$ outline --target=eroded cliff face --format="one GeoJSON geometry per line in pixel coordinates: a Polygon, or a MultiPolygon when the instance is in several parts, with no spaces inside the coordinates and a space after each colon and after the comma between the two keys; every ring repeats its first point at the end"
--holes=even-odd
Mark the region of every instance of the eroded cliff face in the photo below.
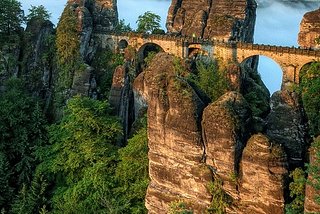
{"type": "Polygon", "coordinates": [[[167,213],[170,202],[180,199],[185,201],[186,205],[199,212],[203,212],[210,203],[211,196],[206,186],[212,179],[212,172],[202,161],[204,153],[204,148],[202,140],[200,124],[202,116],[202,112],[205,105],[190,86],[182,79],[175,75],[173,61],[174,57],[164,53],[159,53],[153,60],[152,64],[148,70],[139,75],[134,85],[146,85],[148,97],[148,126],[149,152],[149,173],[151,180],[146,197],[146,205],[150,213],[158,214],[167,213]]]}
{"type": "Polygon", "coordinates": [[[198,38],[213,39],[223,39],[227,41],[232,40],[248,42],[253,42],[253,37],[257,3],[253,0],[209,0],[211,1],[203,0],[199,1],[185,0],[173,0],[168,12],[167,22],[166,25],[168,33],[181,35],[184,36],[194,36],[198,38]]]}
{"type": "MultiPolygon", "coordinates": [[[[216,101],[206,106],[187,81],[175,74],[173,61],[174,57],[164,53],[159,53],[154,59],[148,70],[140,74],[134,82],[136,103],[148,103],[148,120],[149,156],[149,171],[151,180],[146,197],[146,205],[150,213],[168,213],[169,204],[174,201],[179,200],[196,213],[202,213],[208,206],[212,199],[206,184],[218,177],[223,182],[222,189],[233,198],[234,207],[230,207],[229,211],[243,214],[252,213],[264,214],[271,213],[284,213],[285,199],[285,194],[284,190],[287,186],[288,168],[287,154],[281,141],[270,140],[266,135],[260,134],[255,135],[256,131],[254,127],[255,121],[248,103],[240,92],[230,91],[223,95],[216,101]],[[145,102],[140,101],[147,98],[145,102]]],[[[286,128],[290,129],[291,124],[287,124],[286,128]]],[[[280,100],[282,106],[286,103],[280,100]]]]}
{"type": "Polygon", "coordinates": [[[319,24],[320,16],[320,9],[317,10],[313,11],[312,11],[305,14],[300,24],[300,31],[298,35],[298,44],[302,47],[307,48],[311,47],[315,48],[319,48],[320,47],[316,40],[320,35],[320,28],[319,24]]]}
{"type": "Polygon", "coordinates": [[[95,53],[100,45],[98,40],[94,38],[93,32],[101,32],[99,33],[108,32],[114,30],[118,24],[118,14],[116,0],[68,0],[67,6],[71,6],[75,14],[78,19],[78,29],[80,36],[80,53],[82,56],[84,62],[90,64],[93,58],[95,53]]]}
{"type": "Polygon", "coordinates": [[[237,214],[238,213],[248,214],[250,213],[269,214],[271,213],[280,214],[284,213],[285,200],[283,191],[285,176],[288,176],[286,154],[283,148],[278,144],[274,144],[263,134],[260,133],[252,136],[249,140],[243,152],[240,167],[240,175],[239,196],[240,200],[237,214]]]}
{"type": "MultiPolygon", "coordinates": [[[[319,212],[320,208],[320,205],[315,202],[314,197],[318,196],[320,195],[320,191],[318,189],[318,191],[313,187],[309,184],[307,182],[306,187],[304,208],[304,212],[307,213],[315,213],[319,212]]],[[[309,163],[317,167],[319,167],[319,160],[316,156],[316,152],[314,148],[310,148],[309,150],[309,154],[310,158],[309,159],[309,163]]],[[[309,174],[308,179],[308,181],[314,183],[314,177],[309,174]]],[[[320,136],[318,136],[318,140],[320,140],[320,136]]]]}

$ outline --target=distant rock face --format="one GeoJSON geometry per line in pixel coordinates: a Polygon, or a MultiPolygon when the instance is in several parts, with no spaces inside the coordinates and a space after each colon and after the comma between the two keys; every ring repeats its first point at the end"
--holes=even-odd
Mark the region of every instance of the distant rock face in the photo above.
{"type": "Polygon", "coordinates": [[[145,72],[143,79],[146,83],[148,91],[148,122],[149,156],[149,173],[151,181],[147,191],[146,200],[146,206],[150,214],[163,214],[168,213],[168,206],[173,201],[180,200],[184,201],[185,205],[198,213],[204,212],[210,202],[211,196],[206,186],[212,179],[212,172],[202,161],[204,153],[204,147],[202,142],[200,122],[204,105],[193,89],[185,81],[174,74],[173,57],[165,53],[161,53],[155,56],[149,70],[145,72]]]}
{"type": "Polygon", "coordinates": [[[23,55],[22,67],[20,75],[25,81],[33,95],[40,97],[45,100],[46,104],[45,110],[47,108],[51,98],[52,85],[53,79],[57,72],[56,60],[50,46],[55,45],[50,41],[50,37],[54,32],[54,25],[49,21],[37,20],[33,20],[28,23],[26,30],[26,34],[31,36],[25,36],[24,40],[23,55]]]}
{"type": "Polygon", "coordinates": [[[282,144],[287,154],[288,158],[289,166],[290,170],[294,170],[294,168],[299,167],[303,167],[305,151],[305,144],[307,136],[307,126],[306,119],[301,102],[298,95],[292,92],[286,91],[279,91],[274,93],[271,99],[270,103],[271,107],[271,111],[267,119],[267,129],[266,133],[270,140],[278,144],[282,144]]]}
{"type": "Polygon", "coordinates": [[[273,213],[280,214],[284,214],[284,205],[285,201],[283,192],[285,176],[287,175],[287,166],[286,155],[281,146],[272,144],[267,137],[261,134],[256,134],[251,137],[246,146],[243,152],[240,169],[240,175],[241,180],[239,190],[241,200],[239,204],[239,209],[237,213],[242,214],[254,213],[257,214],[269,214],[273,213]]]}
{"type": "Polygon", "coordinates": [[[320,24],[319,26],[320,20],[320,7],[318,10],[312,11],[305,14],[300,24],[300,32],[298,36],[298,44],[302,47],[307,47],[320,48],[319,44],[317,44],[315,40],[320,36],[320,24]]]}
{"type": "MultiPolygon", "coordinates": [[[[133,96],[132,89],[131,91],[130,79],[127,71],[125,65],[121,65],[116,68],[116,69],[114,73],[111,90],[110,91],[109,98],[109,102],[112,107],[113,107],[114,115],[115,115],[119,116],[121,120],[121,124],[123,128],[124,140],[126,140],[128,136],[129,131],[129,127],[133,116],[134,116],[132,112],[129,111],[132,109],[133,96]]],[[[136,115],[136,118],[138,118],[138,115],[136,115]]]]}
{"type": "Polygon", "coordinates": [[[210,1],[204,0],[197,1],[187,0],[173,0],[168,12],[166,27],[167,27],[168,33],[181,35],[194,36],[198,38],[213,39],[235,40],[240,41],[249,42],[253,42],[253,37],[257,5],[254,0],[214,0],[210,1]]]}
{"type": "Polygon", "coordinates": [[[90,64],[97,49],[100,43],[93,38],[93,32],[106,32],[114,30],[118,23],[118,16],[116,0],[68,0],[67,5],[72,7],[74,12],[78,19],[80,38],[80,53],[83,57],[83,61],[90,64]]]}

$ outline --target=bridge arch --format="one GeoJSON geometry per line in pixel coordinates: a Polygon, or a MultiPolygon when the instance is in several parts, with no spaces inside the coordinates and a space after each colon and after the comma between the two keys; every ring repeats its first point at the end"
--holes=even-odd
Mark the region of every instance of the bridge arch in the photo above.
{"type": "Polygon", "coordinates": [[[128,47],[128,41],[124,39],[121,39],[118,44],[118,49],[121,50],[122,50],[128,47]]]}
{"type": "Polygon", "coordinates": [[[138,60],[139,62],[143,62],[143,60],[147,57],[150,52],[154,52],[158,53],[160,52],[164,52],[164,49],[159,45],[155,43],[148,42],[148,43],[143,44],[137,51],[138,60]]]}
{"type": "Polygon", "coordinates": [[[192,44],[188,46],[188,50],[187,55],[188,57],[192,57],[197,55],[200,54],[207,56],[210,55],[207,52],[202,49],[202,45],[200,44],[192,44]]]}
{"type": "Polygon", "coordinates": [[[270,57],[263,55],[253,55],[244,59],[240,64],[241,64],[241,68],[246,64],[248,64],[252,65],[251,67],[255,67],[260,76],[262,81],[268,89],[271,95],[276,91],[281,90],[284,79],[284,74],[283,69],[280,63],[279,63],[270,57]],[[260,59],[258,60],[258,64],[259,65],[255,66],[255,60],[253,59],[260,59]]]}

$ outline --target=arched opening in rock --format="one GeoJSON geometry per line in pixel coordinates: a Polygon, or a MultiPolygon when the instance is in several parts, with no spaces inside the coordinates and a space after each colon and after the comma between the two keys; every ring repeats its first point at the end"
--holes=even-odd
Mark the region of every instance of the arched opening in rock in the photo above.
{"type": "Polygon", "coordinates": [[[188,56],[189,58],[196,57],[197,57],[198,53],[199,54],[207,56],[209,54],[201,49],[201,45],[199,44],[191,44],[193,45],[189,45],[188,48],[188,56]]]}
{"type": "Polygon", "coordinates": [[[120,51],[125,49],[126,47],[127,49],[128,43],[125,39],[123,39],[119,42],[118,47],[118,48],[120,51]]]}
{"type": "Polygon", "coordinates": [[[138,62],[140,63],[144,63],[143,62],[146,57],[148,57],[149,53],[153,52],[155,53],[164,52],[163,48],[160,46],[154,43],[147,43],[140,47],[140,48],[137,53],[138,58],[138,62]]]}
{"type": "Polygon", "coordinates": [[[283,72],[280,66],[272,59],[266,56],[261,55],[259,56],[253,56],[249,57],[246,59],[241,63],[241,67],[245,67],[247,65],[251,65],[251,67],[256,68],[260,76],[263,83],[269,91],[271,96],[275,91],[281,90],[281,87],[283,79],[283,72]],[[254,60],[256,58],[259,60],[254,60]]]}

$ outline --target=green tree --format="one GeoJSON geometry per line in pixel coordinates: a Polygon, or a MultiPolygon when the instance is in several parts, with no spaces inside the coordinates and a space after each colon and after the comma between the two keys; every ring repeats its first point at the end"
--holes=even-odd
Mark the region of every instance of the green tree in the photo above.
{"type": "Polygon", "coordinates": [[[23,186],[18,197],[13,205],[12,210],[12,214],[30,214],[39,213],[43,208],[47,202],[46,196],[45,195],[48,184],[46,182],[44,174],[40,172],[37,172],[34,177],[30,185],[30,188],[27,187],[27,185],[23,185],[23,186]]]}
{"type": "Polygon", "coordinates": [[[56,44],[58,55],[58,62],[60,78],[60,84],[65,88],[70,88],[74,74],[78,71],[84,70],[82,69],[83,64],[81,60],[80,49],[79,35],[78,28],[78,20],[69,4],[67,5],[64,10],[62,14],[59,22],[57,28],[57,37],[56,44]]]}
{"type": "MultiPolygon", "coordinates": [[[[6,156],[1,158],[3,162],[2,167],[4,171],[7,171],[7,175],[2,178],[5,185],[8,181],[10,185],[9,192],[13,189],[15,193],[22,188],[23,184],[30,184],[32,176],[37,164],[38,164],[33,154],[37,147],[45,145],[47,143],[46,120],[40,106],[38,100],[28,95],[27,91],[23,84],[22,80],[18,79],[11,79],[5,82],[5,90],[0,96],[0,154],[6,156]]],[[[6,185],[2,188],[8,189],[6,185]]]]}
{"type": "Polygon", "coordinates": [[[119,183],[118,191],[122,192],[123,201],[124,200],[128,201],[129,206],[126,210],[126,213],[139,214],[147,213],[147,211],[144,204],[145,200],[146,192],[150,180],[148,172],[148,167],[149,163],[148,156],[148,145],[147,128],[146,117],[142,119],[143,126],[132,138],[128,140],[128,144],[126,147],[119,149],[119,153],[120,161],[116,169],[116,178],[119,183]]]}
{"type": "Polygon", "coordinates": [[[137,27],[137,32],[142,33],[153,33],[154,30],[159,30],[161,26],[161,17],[149,11],[148,11],[143,14],[144,15],[139,15],[138,20],[136,21],[138,28],[137,27]]]}
{"type": "Polygon", "coordinates": [[[21,26],[24,20],[24,13],[22,9],[21,8],[21,3],[15,0],[1,0],[0,3],[0,47],[1,47],[6,44],[9,45],[18,43],[19,39],[19,36],[22,31],[21,30],[21,26]]]}
{"type": "Polygon", "coordinates": [[[313,62],[313,63],[303,69],[300,74],[300,82],[299,84],[300,92],[302,95],[302,99],[304,108],[308,117],[309,124],[311,135],[315,136],[316,138],[320,133],[320,95],[319,97],[320,91],[320,62],[313,62]]]}
{"type": "Polygon", "coordinates": [[[51,16],[51,13],[47,11],[45,7],[43,5],[35,6],[31,5],[31,8],[29,9],[29,13],[26,17],[26,19],[27,23],[31,21],[35,21],[38,20],[43,21],[50,20],[51,16]]]}
{"type": "Polygon", "coordinates": [[[129,24],[125,24],[125,20],[124,19],[120,19],[120,20],[116,29],[118,30],[116,31],[124,32],[128,32],[132,31],[132,28],[130,26],[130,22],[129,24]]]}
{"type": "Polygon", "coordinates": [[[287,214],[302,214],[304,213],[304,209],[305,189],[305,173],[302,169],[298,168],[296,168],[290,175],[290,177],[294,179],[293,180],[289,185],[290,193],[290,197],[294,199],[291,203],[286,205],[285,209],[287,214]]]}
{"type": "Polygon", "coordinates": [[[212,101],[212,102],[216,100],[223,94],[229,90],[229,85],[227,77],[226,71],[220,70],[219,69],[217,64],[216,61],[205,62],[200,60],[197,61],[197,66],[198,74],[195,78],[195,82],[207,95],[212,101]]]}
{"type": "Polygon", "coordinates": [[[226,209],[232,207],[233,205],[233,200],[231,196],[227,194],[223,188],[223,183],[221,179],[217,176],[215,176],[213,182],[208,183],[208,188],[212,196],[212,200],[210,205],[208,209],[206,210],[206,214],[224,214],[226,213],[226,209]]]}
{"type": "Polygon", "coordinates": [[[0,152],[0,208],[7,210],[9,209],[8,204],[9,206],[10,201],[12,201],[13,191],[14,190],[12,186],[10,186],[10,179],[12,172],[12,170],[10,170],[10,166],[5,153],[4,152],[0,152]]]}
{"type": "Polygon", "coordinates": [[[184,201],[177,200],[179,201],[174,201],[169,204],[169,214],[193,214],[193,211],[189,210],[187,210],[183,202],[184,201]]]}
{"type": "Polygon", "coordinates": [[[42,170],[47,174],[53,174],[55,177],[55,189],[51,200],[54,212],[61,213],[111,213],[108,206],[115,203],[115,199],[112,190],[115,185],[114,181],[115,167],[118,161],[116,142],[121,132],[121,128],[117,118],[110,115],[111,109],[108,103],[77,96],[70,100],[66,109],[65,115],[59,124],[54,124],[49,127],[50,139],[51,144],[39,149],[36,154],[42,161],[37,170],[42,170]]]}

